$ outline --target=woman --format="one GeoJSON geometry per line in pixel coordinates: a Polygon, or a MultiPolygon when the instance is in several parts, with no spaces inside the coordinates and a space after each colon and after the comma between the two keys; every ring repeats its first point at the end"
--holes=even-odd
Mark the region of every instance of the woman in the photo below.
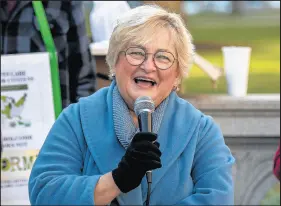
{"type": "Polygon", "coordinates": [[[159,7],[145,5],[133,9],[120,18],[112,34],[109,45],[107,60],[113,80],[110,86],[99,90],[94,94],[88,97],[80,99],[79,103],[73,104],[64,110],[51,129],[33,167],[29,182],[29,191],[31,204],[84,204],[104,205],[116,202],[122,205],[142,205],[146,202],[147,191],[146,172],[152,169],[152,179],[150,205],[202,205],[233,204],[233,186],[231,170],[234,160],[229,149],[225,144],[222,133],[219,128],[210,117],[203,114],[186,101],[177,96],[176,91],[182,78],[191,66],[193,47],[190,34],[186,29],[179,15],[167,12],[159,7]],[[152,115],[153,119],[153,132],[139,132],[137,116],[134,112],[134,101],[141,96],[148,96],[152,98],[156,108],[152,115]]]}

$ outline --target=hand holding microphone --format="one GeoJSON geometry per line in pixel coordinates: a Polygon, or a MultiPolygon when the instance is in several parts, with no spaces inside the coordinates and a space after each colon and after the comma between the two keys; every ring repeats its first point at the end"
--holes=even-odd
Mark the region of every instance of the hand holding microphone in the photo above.
{"type": "Polygon", "coordinates": [[[130,145],[127,149],[125,154],[121,160],[117,168],[112,171],[112,175],[115,183],[122,192],[126,193],[137,187],[141,182],[142,178],[143,178],[147,171],[153,170],[162,167],[160,158],[161,156],[161,152],[159,149],[159,143],[155,141],[158,135],[150,132],[138,132],[134,137],[130,145]]]}

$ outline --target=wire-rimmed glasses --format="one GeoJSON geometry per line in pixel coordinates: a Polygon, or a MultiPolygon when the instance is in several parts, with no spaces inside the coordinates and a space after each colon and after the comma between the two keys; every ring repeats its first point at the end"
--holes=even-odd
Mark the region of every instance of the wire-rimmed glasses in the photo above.
{"type": "MultiPolygon", "coordinates": [[[[147,53],[143,48],[137,47],[129,47],[126,51],[122,51],[120,52],[124,52],[127,60],[131,65],[136,66],[140,65],[147,59],[147,55],[152,53],[147,53]]],[[[170,68],[173,64],[175,60],[175,58],[173,54],[167,51],[162,51],[160,50],[153,54],[153,60],[156,67],[162,70],[165,70],[170,68]]]]}

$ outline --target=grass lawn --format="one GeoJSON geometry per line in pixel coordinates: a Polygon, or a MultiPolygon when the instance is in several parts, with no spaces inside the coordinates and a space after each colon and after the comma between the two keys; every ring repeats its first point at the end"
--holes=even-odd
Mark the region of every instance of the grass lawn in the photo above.
{"type": "MultiPolygon", "coordinates": [[[[233,46],[250,46],[252,49],[249,78],[248,87],[248,93],[280,93],[280,12],[272,12],[269,14],[262,14],[256,13],[243,16],[239,16],[219,15],[209,14],[193,16],[187,16],[187,23],[188,27],[193,37],[194,43],[196,46],[196,52],[214,64],[223,69],[223,61],[221,47],[226,45],[233,46]]],[[[183,82],[181,90],[185,95],[198,93],[202,94],[207,93],[226,93],[227,91],[226,81],[224,76],[221,77],[217,83],[217,87],[215,90],[212,86],[211,80],[204,72],[194,65],[191,69],[189,76],[183,82]]]]}

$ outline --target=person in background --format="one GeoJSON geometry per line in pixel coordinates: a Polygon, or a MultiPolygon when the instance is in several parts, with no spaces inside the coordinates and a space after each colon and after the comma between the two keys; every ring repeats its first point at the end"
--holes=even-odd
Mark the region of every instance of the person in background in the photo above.
{"type": "MultiPolygon", "coordinates": [[[[86,33],[84,13],[82,7],[82,2],[76,1],[42,1],[53,38],[58,56],[59,72],[62,103],[62,107],[65,108],[70,104],[78,101],[79,98],[91,95],[96,91],[96,83],[95,62],[90,53],[89,48],[89,40],[86,33]]],[[[46,51],[41,35],[38,22],[36,18],[31,1],[2,0],[1,3],[0,13],[2,29],[1,30],[1,54],[16,54],[21,53],[44,52],[46,51]]]]}
{"type": "Polygon", "coordinates": [[[280,142],[278,146],[278,147],[275,153],[274,157],[273,172],[276,178],[280,181],[280,142]]]}
{"type": "Polygon", "coordinates": [[[204,114],[187,101],[177,96],[177,91],[183,77],[188,73],[191,66],[194,52],[191,36],[179,14],[168,12],[160,7],[153,5],[145,5],[132,9],[125,13],[119,18],[111,36],[106,60],[110,70],[110,75],[113,79],[110,86],[102,88],[89,97],[81,98],[78,103],[72,104],[63,111],[51,129],[32,169],[29,180],[29,197],[32,205],[56,205],[60,204],[73,205],[106,205],[110,204],[131,205],[234,205],[234,190],[232,174],[232,166],[236,162],[225,142],[221,130],[212,117],[204,114]],[[152,100],[156,109],[152,114],[152,132],[140,131],[137,113],[134,106],[137,99],[144,96],[152,100]],[[149,192],[146,176],[146,171],[152,171],[152,178],[151,191],[149,192]]]}

